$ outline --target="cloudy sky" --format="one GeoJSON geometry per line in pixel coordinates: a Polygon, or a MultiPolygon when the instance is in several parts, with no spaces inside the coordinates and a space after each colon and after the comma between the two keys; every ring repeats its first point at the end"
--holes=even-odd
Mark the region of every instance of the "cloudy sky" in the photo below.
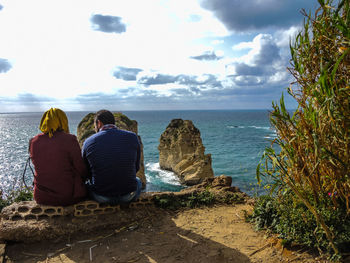
{"type": "MultiPolygon", "coordinates": [[[[43,111],[50,107],[59,107],[65,110],[96,110],[102,108],[113,110],[240,109],[270,109],[272,100],[278,100],[292,80],[287,70],[290,58],[289,42],[300,28],[303,20],[300,9],[313,10],[317,7],[317,0],[129,0],[0,0],[0,112],[25,111],[43,111]]],[[[295,106],[290,99],[289,108],[295,106]]]]}

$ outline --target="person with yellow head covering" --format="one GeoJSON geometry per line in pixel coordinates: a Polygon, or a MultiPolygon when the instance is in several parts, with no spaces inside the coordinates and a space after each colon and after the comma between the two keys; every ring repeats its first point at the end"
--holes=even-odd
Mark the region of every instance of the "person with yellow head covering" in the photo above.
{"type": "Polygon", "coordinates": [[[42,117],[39,128],[44,133],[48,134],[50,138],[52,137],[54,132],[57,130],[61,130],[67,133],[69,133],[68,119],[67,118],[66,114],[61,110],[57,108],[52,108],[47,111],[46,111],[42,117]]]}
{"type": "Polygon", "coordinates": [[[35,169],[34,182],[34,199],[37,203],[47,205],[70,205],[78,202],[84,199],[86,195],[86,191],[84,182],[88,175],[87,169],[81,155],[81,150],[78,142],[76,136],[69,133],[68,119],[64,111],[57,108],[51,108],[43,114],[39,127],[42,132],[31,139],[29,149],[31,158],[35,169]]]}

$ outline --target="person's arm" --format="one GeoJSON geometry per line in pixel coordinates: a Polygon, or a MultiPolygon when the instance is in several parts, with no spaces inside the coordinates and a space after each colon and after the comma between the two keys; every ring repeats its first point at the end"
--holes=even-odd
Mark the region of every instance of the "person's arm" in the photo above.
{"type": "Polygon", "coordinates": [[[70,154],[71,154],[72,165],[77,174],[81,176],[84,181],[88,176],[89,175],[87,167],[84,162],[81,154],[81,150],[78,142],[75,136],[72,140],[71,145],[71,150],[70,154]]]}
{"type": "Polygon", "coordinates": [[[88,174],[87,179],[91,180],[92,175],[91,174],[90,165],[88,161],[86,155],[86,153],[85,142],[82,148],[81,155],[84,163],[88,171],[88,174]]]}
{"type": "Polygon", "coordinates": [[[136,172],[138,172],[140,168],[141,151],[141,147],[139,139],[137,135],[136,134],[137,142],[137,152],[136,167],[136,172]]]}
{"type": "Polygon", "coordinates": [[[31,154],[31,146],[33,138],[33,137],[29,140],[28,147],[28,153],[31,154]]]}

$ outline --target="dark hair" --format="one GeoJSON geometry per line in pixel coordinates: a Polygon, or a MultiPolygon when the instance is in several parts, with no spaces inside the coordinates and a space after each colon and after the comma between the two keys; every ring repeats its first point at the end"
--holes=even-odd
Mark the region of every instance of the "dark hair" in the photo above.
{"type": "Polygon", "coordinates": [[[94,120],[96,124],[97,120],[101,121],[104,124],[102,125],[111,124],[115,124],[115,120],[114,116],[111,111],[105,110],[99,110],[96,114],[94,120]]]}

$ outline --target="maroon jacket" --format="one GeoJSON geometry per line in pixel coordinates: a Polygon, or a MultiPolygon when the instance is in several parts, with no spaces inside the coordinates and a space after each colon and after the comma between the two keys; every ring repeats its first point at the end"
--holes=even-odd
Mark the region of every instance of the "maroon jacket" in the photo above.
{"type": "Polygon", "coordinates": [[[47,134],[41,133],[30,140],[30,156],[35,167],[34,186],[34,199],[37,203],[47,205],[70,205],[81,201],[86,195],[86,190],[83,181],[87,176],[88,172],[81,155],[81,151],[76,136],[62,131],[56,131],[51,139],[47,134]]]}

